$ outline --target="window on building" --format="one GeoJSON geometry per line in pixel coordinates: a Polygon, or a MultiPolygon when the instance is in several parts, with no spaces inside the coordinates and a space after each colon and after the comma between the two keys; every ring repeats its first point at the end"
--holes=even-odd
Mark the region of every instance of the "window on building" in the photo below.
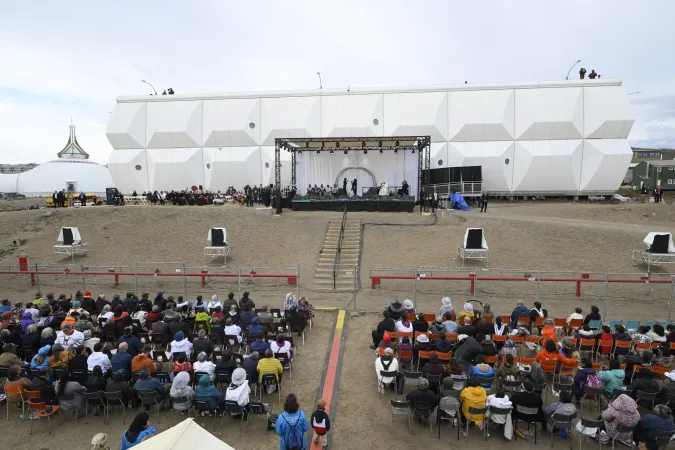
{"type": "Polygon", "coordinates": [[[674,184],[673,183],[673,179],[668,179],[668,180],[667,184],[670,185],[674,184]]]}
{"type": "Polygon", "coordinates": [[[660,173],[662,168],[661,167],[657,167],[657,172],[659,172],[660,173]]]}

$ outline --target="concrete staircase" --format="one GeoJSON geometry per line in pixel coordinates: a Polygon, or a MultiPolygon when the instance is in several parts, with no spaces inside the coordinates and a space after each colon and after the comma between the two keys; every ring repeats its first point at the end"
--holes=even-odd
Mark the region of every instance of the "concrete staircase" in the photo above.
{"type": "MultiPolygon", "coordinates": [[[[354,286],[354,266],[359,264],[361,232],[361,225],[360,220],[346,220],[345,227],[341,249],[340,259],[338,263],[338,273],[335,282],[336,289],[341,290],[352,289],[354,286]]],[[[341,220],[333,220],[329,222],[323,248],[321,251],[320,258],[315,275],[315,284],[320,288],[333,289],[333,268],[340,234],[341,220]]]]}

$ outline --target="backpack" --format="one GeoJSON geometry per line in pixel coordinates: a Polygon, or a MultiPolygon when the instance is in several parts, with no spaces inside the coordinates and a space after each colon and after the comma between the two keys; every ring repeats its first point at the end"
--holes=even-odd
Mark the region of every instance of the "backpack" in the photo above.
{"type": "Polygon", "coordinates": [[[284,437],[286,450],[303,450],[303,436],[297,431],[297,427],[299,423],[300,417],[292,426],[288,421],[284,415],[280,415],[291,429],[285,438],[284,437]]]}
{"type": "Polygon", "coordinates": [[[594,374],[588,374],[586,379],[586,383],[585,386],[588,387],[592,388],[601,389],[603,388],[603,384],[600,377],[597,373],[592,373],[594,374]]]}

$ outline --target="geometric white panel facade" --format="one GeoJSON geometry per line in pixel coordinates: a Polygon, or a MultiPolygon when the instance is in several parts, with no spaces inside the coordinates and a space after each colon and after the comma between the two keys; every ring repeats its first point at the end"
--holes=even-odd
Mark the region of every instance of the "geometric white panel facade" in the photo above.
{"type": "Polygon", "coordinates": [[[583,140],[554,140],[516,141],[515,148],[512,189],[517,192],[557,192],[561,194],[577,194],[580,180],[583,148],[583,140]]]}
{"type": "Polygon", "coordinates": [[[164,148],[185,148],[202,146],[202,101],[147,102],[147,124],[146,147],[155,149],[164,148]]]}
{"type": "Polygon", "coordinates": [[[320,99],[317,95],[313,97],[288,97],[262,98],[261,111],[262,126],[261,133],[263,145],[274,145],[275,138],[306,137],[321,137],[321,116],[320,99]]]}
{"type": "Polygon", "coordinates": [[[321,136],[330,137],[372,137],[383,136],[382,128],[383,118],[383,95],[379,94],[369,95],[327,96],[321,99],[321,136]]]}
{"type": "Polygon", "coordinates": [[[230,185],[240,188],[248,184],[252,187],[262,183],[261,166],[260,160],[261,156],[260,147],[224,147],[220,148],[204,148],[203,153],[205,178],[204,183],[204,189],[212,191],[226,191],[230,185]],[[224,177],[223,174],[229,174],[224,177]]]}
{"type": "Polygon", "coordinates": [[[477,90],[452,92],[448,93],[449,121],[449,140],[454,141],[489,141],[510,140],[514,139],[514,91],[510,89],[499,90],[477,90]]]}
{"type": "Polygon", "coordinates": [[[556,88],[540,89],[516,89],[515,115],[516,119],[515,135],[517,140],[581,139],[583,135],[583,89],[579,87],[563,89],[556,88]]]}
{"type": "Polygon", "coordinates": [[[139,194],[149,191],[148,168],[145,149],[120,149],[112,151],[108,161],[107,166],[118,190],[129,196],[134,190],[139,194]]]}
{"type": "Polygon", "coordinates": [[[397,136],[430,135],[432,142],[444,142],[448,140],[448,92],[427,92],[425,93],[397,93],[384,95],[384,131],[383,136],[397,136]]]}
{"type": "MultiPolygon", "coordinates": [[[[613,192],[620,184],[630,162],[631,152],[626,139],[634,121],[629,101],[619,80],[573,80],[553,82],[370,89],[353,89],[349,92],[321,90],[288,92],[120,97],[111,115],[105,134],[114,149],[108,162],[116,185],[125,195],[134,190],[182,189],[201,184],[211,191],[233,186],[240,190],[245,184],[268,184],[274,181],[274,138],[315,137],[337,137],[431,135],[431,169],[481,165],[485,189],[491,193],[517,194],[588,194],[613,192]]],[[[396,169],[370,153],[358,161],[390,183],[402,174],[414,184],[418,174],[411,154],[403,163],[392,157],[396,169]]],[[[291,181],[291,153],[281,151],[281,184],[287,187],[291,181]]],[[[352,162],[334,154],[335,164],[352,162]]]]}
{"type": "Polygon", "coordinates": [[[489,192],[512,192],[512,178],[514,159],[514,143],[510,141],[493,141],[491,142],[448,142],[448,158],[450,167],[467,166],[482,166],[483,189],[489,192]]]}
{"type": "Polygon", "coordinates": [[[581,174],[580,191],[586,191],[613,193],[622,181],[628,166],[632,158],[632,151],[628,142],[624,139],[589,139],[584,141],[584,145],[581,174]]]}
{"type": "Polygon", "coordinates": [[[585,137],[595,139],[623,139],[627,138],[634,122],[634,117],[630,105],[629,99],[621,87],[615,86],[584,88],[584,111],[585,137]]]}
{"type": "Polygon", "coordinates": [[[239,147],[260,145],[260,113],[261,100],[256,98],[249,99],[203,100],[203,147],[239,147]]]}
{"type": "Polygon", "coordinates": [[[138,149],[145,148],[146,118],[146,103],[120,103],[115,106],[111,114],[106,131],[106,135],[113,148],[138,149]]]}
{"type": "Polygon", "coordinates": [[[203,162],[202,149],[190,148],[177,149],[172,148],[170,149],[147,149],[147,155],[149,188],[153,191],[180,190],[189,189],[193,186],[204,185],[204,172],[202,166],[203,162]]]}

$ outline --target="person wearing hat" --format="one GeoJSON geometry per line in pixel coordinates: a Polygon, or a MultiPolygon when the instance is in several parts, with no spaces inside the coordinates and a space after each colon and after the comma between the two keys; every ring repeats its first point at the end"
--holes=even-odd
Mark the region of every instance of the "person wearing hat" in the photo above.
{"type": "Polygon", "coordinates": [[[187,339],[182,331],[180,331],[175,334],[174,340],[170,344],[171,353],[174,354],[181,352],[185,353],[187,359],[189,360],[192,354],[193,346],[191,342],[187,339]]]}
{"type": "Polygon", "coordinates": [[[31,363],[30,365],[31,369],[40,369],[44,367],[49,367],[48,362],[48,356],[51,349],[51,345],[45,345],[39,349],[37,354],[31,359],[31,363]]]}
{"type": "Polygon", "coordinates": [[[96,301],[92,297],[91,291],[84,292],[84,296],[81,302],[81,307],[90,315],[95,315],[98,313],[98,309],[96,305],[96,301]]]}
{"type": "Polygon", "coordinates": [[[30,383],[27,388],[28,391],[40,391],[40,402],[44,402],[48,405],[53,405],[58,404],[54,383],[51,379],[52,375],[52,370],[46,366],[38,369],[37,375],[34,375],[30,383]]]}
{"type": "Polygon", "coordinates": [[[494,313],[491,309],[491,305],[487,302],[482,305],[481,317],[494,317],[494,313]]]}
{"type": "Polygon", "coordinates": [[[236,401],[240,407],[240,411],[246,416],[247,407],[249,402],[249,395],[251,390],[247,378],[246,371],[242,368],[238,368],[233,371],[230,383],[225,394],[225,400],[232,401],[236,401]]]}
{"type": "Polygon", "coordinates": [[[617,432],[618,425],[625,427],[635,428],[640,419],[640,415],[637,404],[632,398],[625,394],[621,394],[609,404],[607,409],[603,411],[601,417],[603,421],[605,432],[610,439],[616,439],[623,442],[631,442],[633,437],[631,432],[617,432]]]}
{"type": "Polygon", "coordinates": [[[391,337],[388,333],[385,333],[382,339],[383,340],[379,342],[378,347],[378,352],[379,354],[381,348],[382,349],[390,348],[395,350],[396,348],[396,344],[392,342],[391,337]]]}
{"type": "Polygon", "coordinates": [[[464,309],[460,312],[458,317],[457,318],[458,322],[461,323],[465,323],[465,318],[469,317],[472,323],[474,316],[473,306],[470,302],[466,302],[463,307],[464,309]]]}
{"type": "Polygon", "coordinates": [[[392,332],[396,331],[396,322],[392,319],[388,310],[383,311],[383,319],[378,325],[376,329],[371,332],[373,343],[371,346],[371,349],[376,349],[378,345],[382,340],[385,333],[388,332],[392,332]]]}
{"type": "Polygon", "coordinates": [[[394,356],[394,351],[391,347],[384,350],[384,355],[378,357],[375,361],[375,368],[378,381],[378,388],[382,393],[385,387],[390,387],[401,392],[403,379],[402,374],[398,373],[399,365],[398,361],[394,356]],[[381,372],[397,372],[396,376],[391,376],[383,377],[381,372]]]}
{"type": "MultiPolygon", "coordinates": [[[[555,336],[556,330],[555,325],[553,320],[548,318],[543,321],[542,328],[540,329],[540,333],[542,337],[542,345],[549,340],[555,340],[555,336]]],[[[611,340],[611,334],[610,337],[611,340]]]]}
{"type": "Polygon", "coordinates": [[[431,406],[426,417],[427,420],[431,415],[433,411],[437,406],[439,404],[438,395],[429,389],[429,382],[426,378],[420,377],[418,383],[418,388],[411,391],[407,394],[406,399],[410,404],[410,407],[414,414],[416,407],[416,405],[422,403],[426,403],[431,406]]]}
{"type": "Polygon", "coordinates": [[[395,321],[397,321],[406,315],[403,312],[403,305],[397,299],[393,299],[387,310],[389,312],[389,316],[395,321]]]}
{"type": "Polygon", "coordinates": [[[413,303],[410,299],[406,299],[403,303],[403,313],[407,315],[408,313],[414,314],[416,313],[415,308],[413,303]]]}
{"type": "Polygon", "coordinates": [[[156,296],[153,302],[153,305],[159,307],[160,311],[162,311],[166,309],[166,305],[167,301],[164,297],[162,291],[159,291],[156,296]]]}
{"type": "Polygon", "coordinates": [[[447,297],[443,297],[441,301],[442,304],[438,314],[441,316],[445,316],[448,312],[450,315],[454,314],[454,310],[452,304],[451,299],[448,295],[447,297]]]}
{"type": "Polygon", "coordinates": [[[477,336],[477,340],[481,343],[482,347],[481,355],[486,356],[497,356],[498,352],[494,343],[489,335],[479,335],[477,336]]]}
{"type": "Polygon", "coordinates": [[[3,348],[3,352],[0,356],[0,366],[10,366],[17,365],[21,366],[23,363],[21,359],[17,355],[17,346],[12,343],[7,343],[3,348]]]}
{"type": "Polygon", "coordinates": [[[482,351],[482,346],[475,338],[464,334],[459,334],[457,342],[453,356],[457,359],[457,362],[463,366],[468,372],[471,366],[474,362],[476,358],[482,351]]]}
{"type": "Polygon", "coordinates": [[[323,437],[322,448],[327,448],[328,443],[325,436],[330,429],[330,420],[328,415],[325,411],[326,407],[326,401],[320,398],[317,404],[317,408],[312,415],[310,421],[314,431],[316,434],[314,438],[314,443],[318,444],[320,437],[323,437]]]}
{"type": "Polygon", "coordinates": [[[173,409],[180,410],[183,415],[191,408],[195,397],[195,393],[191,386],[190,376],[188,372],[183,371],[175,375],[170,390],[170,395],[172,398],[173,409]],[[176,402],[176,398],[180,397],[184,397],[186,401],[184,402],[176,402]]]}
{"type": "Polygon", "coordinates": [[[416,336],[416,342],[414,346],[414,361],[417,362],[418,360],[419,351],[433,351],[433,345],[430,341],[427,335],[423,334],[416,336]]]}

